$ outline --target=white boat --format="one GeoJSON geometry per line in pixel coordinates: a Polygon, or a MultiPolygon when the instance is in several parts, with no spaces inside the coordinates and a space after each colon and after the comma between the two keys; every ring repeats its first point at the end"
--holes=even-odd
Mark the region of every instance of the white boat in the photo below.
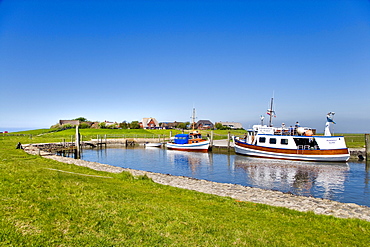
{"type": "Polygon", "coordinates": [[[208,152],[208,150],[210,145],[210,141],[208,140],[203,139],[200,133],[199,132],[194,130],[195,126],[195,108],[193,108],[192,123],[193,132],[192,132],[188,134],[178,134],[173,138],[166,144],[167,148],[171,150],[189,151],[202,152],[208,152]]]}
{"type": "Polygon", "coordinates": [[[148,142],[144,144],[146,148],[147,147],[161,147],[162,143],[154,143],[148,142]]]}
{"type": "Polygon", "coordinates": [[[343,136],[332,136],[329,128],[330,124],[335,122],[332,119],[333,112],[328,113],[324,136],[314,135],[315,130],[298,126],[287,128],[283,125],[278,128],[271,125],[271,117],[274,113],[271,107],[268,111],[270,118],[270,126],[263,125],[263,118],[261,117],[262,125],[254,125],[252,130],[248,130],[247,134],[244,138],[238,137],[233,137],[235,152],[239,154],[257,157],[292,160],[309,161],[315,161],[346,162],[350,157],[349,151],[345,144],[345,140],[343,136]]]}
{"type": "Polygon", "coordinates": [[[191,151],[204,152],[208,152],[210,142],[211,141],[202,139],[202,138],[201,134],[195,131],[195,132],[188,134],[177,134],[171,141],[166,144],[167,148],[171,150],[191,151]]]}

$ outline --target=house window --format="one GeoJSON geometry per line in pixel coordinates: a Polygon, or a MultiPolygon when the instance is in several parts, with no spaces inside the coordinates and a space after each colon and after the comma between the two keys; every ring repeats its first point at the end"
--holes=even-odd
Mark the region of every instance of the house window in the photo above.
{"type": "Polygon", "coordinates": [[[269,141],[270,144],[276,144],[276,138],[270,138],[269,141]]]}
{"type": "Polygon", "coordinates": [[[283,145],[287,145],[288,143],[288,139],[281,139],[281,144],[283,145]]]}
{"type": "Polygon", "coordinates": [[[259,140],[260,143],[265,143],[266,139],[265,137],[260,137],[259,140]]]}

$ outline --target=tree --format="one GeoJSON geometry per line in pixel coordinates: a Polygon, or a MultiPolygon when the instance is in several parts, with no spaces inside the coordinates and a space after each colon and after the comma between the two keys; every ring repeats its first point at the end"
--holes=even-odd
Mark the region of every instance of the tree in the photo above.
{"type": "Polygon", "coordinates": [[[178,123],[176,127],[177,128],[182,129],[186,129],[186,125],[187,127],[186,123],[180,122],[182,123],[178,123]]]}
{"type": "Polygon", "coordinates": [[[227,126],[224,126],[220,123],[216,123],[215,128],[219,130],[230,130],[231,128],[227,126]]]}
{"type": "Polygon", "coordinates": [[[125,121],[123,121],[123,122],[119,124],[119,127],[122,129],[128,129],[128,123],[125,121]]]}
{"type": "Polygon", "coordinates": [[[188,122],[185,122],[186,126],[185,129],[188,129],[193,126],[191,124],[188,120],[188,122]]]}
{"type": "Polygon", "coordinates": [[[216,123],[215,126],[216,129],[221,130],[223,129],[223,125],[220,123],[216,123]]]}
{"type": "Polygon", "coordinates": [[[130,128],[133,129],[140,129],[140,125],[138,121],[132,121],[130,125],[130,128]]]}
{"type": "Polygon", "coordinates": [[[72,120],[79,120],[81,122],[85,122],[89,121],[85,118],[83,117],[79,117],[75,119],[72,120]]]}
{"type": "Polygon", "coordinates": [[[90,125],[87,123],[83,122],[79,124],[79,128],[81,129],[85,129],[90,128],[90,125]]]}
{"type": "Polygon", "coordinates": [[[99,126],[101,129],[105,129],[106,127],[106,123],[105,122],[101,122],[100,121],[99,126]]]}

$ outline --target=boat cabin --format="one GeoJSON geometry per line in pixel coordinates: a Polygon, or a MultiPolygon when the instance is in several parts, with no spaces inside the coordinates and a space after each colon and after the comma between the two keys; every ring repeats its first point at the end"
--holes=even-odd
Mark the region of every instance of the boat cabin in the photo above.
{"type": "Polygon", "coordinates": [[[186,144],[197,143],[203,141],[201,134],[197,132],[193,132],[195,133],[185,134],[179,134],[175,135],[174,142],[176,144],[186,144]]]}
{"type": "Polygon", "coordinates": [[[174,143],[177,144],[188,144],[189,136],[188,134],[177,134],[176,136],[175,134],[174,143]]]}

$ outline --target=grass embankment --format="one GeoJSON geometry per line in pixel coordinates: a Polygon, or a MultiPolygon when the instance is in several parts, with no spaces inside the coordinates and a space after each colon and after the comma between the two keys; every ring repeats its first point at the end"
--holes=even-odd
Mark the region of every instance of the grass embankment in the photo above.
{"type": "MultiPolygon", "coordinates": [[[[179,130],[154,130],[134,129],[130,130],[110,129],[79,129],[83,140],[89,140],[97,137],[102,138],[105,136],[108,138],[158,138],[160,135],[160,138],[166,137],[168,139],[171,132],[172,136],[173,136],[182,132],[179,130]]],[[[38,142],[45,142],[50,141],[55,142],[70,141],[74,138],[75,134],[75,129],[70,129],[61,131],[57,131],[56,129],[42,129],[38,130],[34,130],[11,133],[6,136],[13,135],[23,135],[29,137],[30,141],[26,142],[35,142],[31,140],[35,137],[37,137],[38,142]]],[[[365,139],[364,134],[334,134],[337,136],[344,136],[346,141],[347,147],[352,148],[364,148],[365,144],[365,139]]],[[[246,130],[212,130],[213,134],[214,140],[221,139],[226,139],[228,136],[228,132],[230,132],[230,135],[241,136],[245,134],[246,130]]],[[[211,131],[201,131],[204,137],[205,135],[211,136],[211,131]]]]}
{"type": "MultiPolygon", "coordinates": [[[[313,246],[321,245],[330,246],[368,246],[370,239],[370,222],[353,219],[340,219],[329,216],[323,216],[253,203],[239,202],[232,199],[156,184],[144,177],[135,178],[126,173],[116,174],[95,171],[90,169],[62,163],[27,154],[14,148],[18,142],[26,143],[31,140],[26,136],[0,136],[0,245],[5,246],[216,246],[313,246]],[[85,176],[82,174],[112,177],[110,178],[85,176]]],[[[31,142],[45,142],[54,140],[44,135],[32,138],[31,142]]]]}
{"type": "Polygon", "coordinates": [[[364,148],[365,146],[365,135],[363,134],[335,134],[338,135],[343,135],[345,138],[346,143],[348,148],[364,148]]]}

